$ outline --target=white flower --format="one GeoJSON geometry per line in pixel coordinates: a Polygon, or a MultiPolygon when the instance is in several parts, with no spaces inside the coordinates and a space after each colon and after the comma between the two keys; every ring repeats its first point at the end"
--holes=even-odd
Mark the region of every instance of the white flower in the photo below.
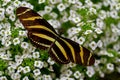
{"type": "Polygon", "coordinates": [[[96,25],[101,29],[103,29],[104,25],[104,24],[103,20],[99,19],[96,20],[96,25]]]}
{"type": "Polygon", "coordinates": [[[40,53],[38,52],[33,52],[33,58],[39,58],[40,57],[40,53]]]}
{"type": "Polygon", "coordinates": [[[5,15],[0,15],[0,21],[4,20],[5,19],[5,15]]]}
{"type": "Polygon", "coordinates": [[[103,32],[100,28],[96,28],[95,31],[98,35],[99,34],[103,33],[103,32]]]}
{"type": "Polygon", "coordinates": [[[111,63],[107,63],[107,69],[111,71],[114,71],[114,64],[111,63]]]}
{"type": "Polygon", "coordinates": [[[47,61],[50,65],[53,65],[55,62],[49,57],[47,61]]]}
{"type": "Polygon", "coordinates": [[[118,12],[114,10],[110,12],[110,16],[113,18],[119,18],[118,13],[118,12]]]}
{"type": "Polygon", "coordinates": [[[85,38],[83,37],[79,37],[81,38],[78,38],[77,42],[81,45],[82,44],[85,42],[85,38]]]}
{"type": "Polygon", "coordinates": [[[92,77],[95,73],[94,68],[92,67],[87,67],[87,69],[86,74],[89,76],[87,77],[92,77]]]}
{"type": "Polygon", "coordinates": [[[98,18],[105,19],[107,17],[106,12],[107,11],[101,10],[98,16],[100,17],[98,18]]]}
{"type": "Polygon", "coordinates": [[[21,66],[19,66],[17,70],[18,73],[22,72],[24,68],[21,66]]]}
{"type": "Polygon", "coordinates": [[[61,77],[60,80],[76,80],[73,78],[65,77],[61,77]]]}
{"type": "Polygon", "coordinates": [[[77,0],[68,0],[69,3],[75,4],[77,0]]]}
{"type": "Polygon", "coordinates": [[[45,6],[45,10],[43,10],[47,13],[50,13],[52,11],[52,7],[48,6],[45,6]]]}
{"type": "Polygon", "coordinates": [[[27,42],[22,42],[21,45],[22,48],[27,49],[29,45],[27,42]]]}
{"type": "Polygon", "coordinates": [[[2,6],[6,6],[11,0],[2,0],[3,2],[2,6]]]}
{"type": "Polygon", "coordinates": [[[10,15],[14,13],[13,12],[14,8],[12,6],[8,6],[6,9],[6,13],[10,15]]]}
{"type": "Polygon", "coordinates": [[[18,7],[19,6],[21,2],[19,0],[15,0],[13,3],[15,7],[18,7]]]}
{"type": "Polygon", "coordinates": [[[103,43],[100,39],[97,43],[97,45],[100,49],[101,47],[102,49],[103,43]]]}
{"type": "Polygon", "coordinates": [[[52,80],[51,76],[49,75],[43,75],[43,79],[46,80],[52,80]]]}
{"type": "Polygon", "coordinates": [[[73,22],[77,23],[81,21],[80,17],[75,17],[71,20],[73,20],[73,22]]]}
{"type": "Polygon", "coordinates": [[[28,76],[26,76],[21,80],[29,80],[28,76]]]}
{"type": "Polygon", "coordinates": [[[44,0],[38,0],[38,4],[44,3],[46,1],[44,0]]]}
{"type": "Polygon", "coordinates": [[[104,72],[100,71],[99,72],[100,77],[104,78],[105,74],[104,72]]]}
{"type": "Polygon", "coordinates": [[[13,40],[13,44],[16,45],[20,43],[20,39],[18,38],[14,38],[13,40]]]}
{"type": "Polygon", "coordinates": [[[20,36],[26,36],[26,31],[24,31],[20,30],[19,33],[20,36]]]}
{"type": "Polygon", "coordinates": [[[15,80],[20,79],[21,75],[18,73],[13,73],[11,76],[12,79],[15,80]]]}
{"type": "Polygon", "coordinates": [[[77,71],[73,74],[76,79],[80,78],[81,74],[79,71],[77,71]]]}
{"type": "Polygon", "coordinates": [[[9,18],[11,21],[15,21],[15,17],[16,18],[14,14],[11,14],[9,17],[9,18]]]}
{"type": "Polygon", "coordinates": [[[23,73],[27,73],[31,71],[29,66],[27,66],[23,68],[23,73]]]}
{"type": "Polygon", "coordinates": [[[43,68],[43,62],[41,61],[35,61],[34,64],[34,66],[40,68],[40,69],[43,68]]]}
{"type": "Polygon", "coordinates": [[[1,75],[0,80],[8,80],[6,76],[2,76],[1,75]]]}
{"type": "Polygon", "coordinates": [[[51,12],[50,15],[51,16],[56,19],[58,16],[58,14],[54,12],[51,12]]]}
{"type": "Polygon", "coordinates": [[[57,7],[59,11],[62,11],[66,9],[65,5],[62,3],[60,3],[60,5],[59,3],[57,7]]]}
{"type": "Polygon", "coordinates": [[[68,76],[68,77],[72,75],[74,73],[69,69],[66,71],[65,72],[66,76],[68,76]]]}
{"type": "Polygon", "coordinates": [[[86,35],[92,33],[94,31],[90,30],[86,30],[84,34],[86,35]]]}
{"type": "Polygon", "coordinates": [[[97,47],[97,45],[95,41],[92,41],[89,45],[89,47],[93,50],[95,50],[97,47]]]}
{"type": "Polygon", "coordinates": [[[120,3],[119,3],[115,5],[116,10],[120,10],[120,3]]]}
{"type": "Polygon", "coordinates": [[[100,64],[100,60],[95,60],[95,61],[94,65],[97,66],[100,64]]]}
{"type": "Polygon", "coordinates": [[[39,76],[41,73],[39,69],[35,69],[34,71],[33,69],[33,72],[35,76],[39,76]]]}
{"type": "Polygon", "coordinates": [[[90,8],[89,10],[89,14],[96,14],[97,13],[95,8],[90,8]]]}
{"type": "Polygon", "coordinates": [[[5,11],[5,9],[4,8],[0,8],[0,16],[4,15],[5,11]]]}
{"type": "Polygon", "coordinates": [[[11,45],[11,41],[7,40],[6,41],[4,45],[7,47],[11,45]]]}

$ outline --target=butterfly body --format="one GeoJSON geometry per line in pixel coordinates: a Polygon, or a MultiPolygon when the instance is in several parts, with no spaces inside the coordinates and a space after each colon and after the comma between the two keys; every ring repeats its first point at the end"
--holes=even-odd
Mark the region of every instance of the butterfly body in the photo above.
{"type": "Polygon", "coordinates": [[[88,66],[94,64],[95,59],[94,58],[92,54],[91,54],[89,50],[81,46],[77,43],[69,39],[62,37],[56,33],[56,32],[52,26],[44,19],[38,14],[34,11],[28,8],[24,7],[19,7],[16,12],[17,15],[23,25],[28,32],[28,36],[32,44],[36,46],[37,48],[46,50],[46,49],[50,50],[48,52],[49,54],[56,62],[64,64],[67,63],[71,62],[70,61],[75,63],[88,66]]]}

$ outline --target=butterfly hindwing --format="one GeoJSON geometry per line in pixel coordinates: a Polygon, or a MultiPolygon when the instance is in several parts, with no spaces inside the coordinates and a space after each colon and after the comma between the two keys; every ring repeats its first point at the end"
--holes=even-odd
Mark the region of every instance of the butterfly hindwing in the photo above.
{"type": "Polygon", "coordinates": [[[16,13],[21,22],[25,28],[28,32],[28,36],[30,40],[33,45],[40,49],[46,49],[50,50],[48,52],[49,54],[56,62],[66,64],[64,63],[69,63],[70,61],[75,63],[87,66],[94,64],[95,60],[92,54],[91,54],[89,50],[81,46],[77,43],[69,39],[61,37],[62,36],[59,36],[51,25],[37,13],[34,11],[28,8],[24,7],[19,7],[16,11],[16,13]]]}

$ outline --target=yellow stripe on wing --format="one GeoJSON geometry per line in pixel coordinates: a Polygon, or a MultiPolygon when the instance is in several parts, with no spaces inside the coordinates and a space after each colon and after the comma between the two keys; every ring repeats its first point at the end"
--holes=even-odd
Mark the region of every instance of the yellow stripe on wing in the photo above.
{"type": "Polygon", "coordinates": [[[92,56],[91,52],[88,58],[87,65],[89,65],[90,60],[92,56]]]}
{"type": "Polygon", "coordinates": [[[41,16],[33,16],[31,17],[21,19],[24,21],[31,20],[39,19],[43,19],[42,18],[41,16]]]}
{"type": "Polygon", "coordinates": [[[64,63],[58,56],[52,47],[51,50],[52,52],[60,62],[64,63]]]}
{"type": "Polygon", "coordinates": [[[31,33],[34,35],[45,39],[50,41],[54,42],[55,41],[56,46],[57,44],[57,46],[63,54],[64,55],[66,59],[68,59],[67,54],[65,50],[58,41],[56,41],[55,40],[55,39],[43,34],[37,33],[31,33]]]}
{"type": "Polygon", "coordinates": [[[26,10],[16,15],[18,16],[22,15],[31,10],[32,9],[26,9],[26,10]]]}
{"type": "Polygon", "coordinates": [[[84,64],[83,54],[84,55],[83,49],[80,45],[80,55],[82,64],[84,64]]]}
{"type": "Polygon", "coordinates": [[[41,25],[36,25],[32,26],[27,26],[27,28],[34,28],[32,29],[37,28],[39,29],[40,28],[50,32],[57,36],[57,34],[56,34],[50,29],[45,26],[41,25]]]}
{"type": "Polygon", "coordinates": [[[76,62],[74,49],[73,48],[71,44],[70,44],[65,40],[61,38],[67,45],[70,49],[73,57],[74,62],[76,62]]]}

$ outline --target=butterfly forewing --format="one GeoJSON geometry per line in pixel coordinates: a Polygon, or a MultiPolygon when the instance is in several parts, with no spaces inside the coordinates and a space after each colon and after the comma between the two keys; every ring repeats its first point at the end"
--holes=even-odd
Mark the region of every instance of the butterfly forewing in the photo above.
{"type": "Polygon", "coordinates": [[[48,49],[53,42],[54,42],[55,38],[57,35],[57,34],[51,25],[39,15],[39,14],[32,10],[28,8],[24,7],[19,7],[16,11],[16,13],[18,17],[23,25],[28,31],[28,36],[31,41],[33,44],[34,45],[39,48],[42,49],[48,49]]]}
{"type": "Polygon", "coordinates": [[[71,61],[78,64],[85,65],[89,66],[90,65],[94,64],[95,60],[93,56],[88,49],[85,48],[81,46],[77,43],[69,39],[65,38],[62,37],[58,35],[50,24],[38,14],[34,11],[28,8],[24,7],[19,7],[16,11],[16,13],[21,22],[25,28],[26,29],[28,30],[28,36],[33,45],[35,45],[37,48],[42,49],[46,49],[50,50],[48,52],[49,54],[56,62],[61,63],[69,63],[71,61]]]}

